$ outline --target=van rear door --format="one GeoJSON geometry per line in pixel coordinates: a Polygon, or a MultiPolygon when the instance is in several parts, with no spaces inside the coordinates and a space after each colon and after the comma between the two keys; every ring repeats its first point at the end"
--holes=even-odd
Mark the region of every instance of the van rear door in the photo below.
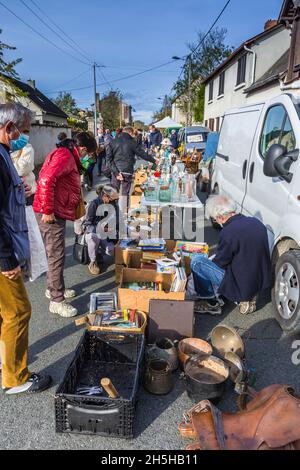
{"type": "Polygon", "coordinates": [[[220,192],[226,192],[236,201],[241,209],[246,190],[247,175],[249,167],[249,162],[254,138],[263,106],[263,104],[255,106],[250,106],[238,109],[234,109],[226,113],[222,125],[217,155],[214,182],[218,185],[220,192]]]}
{"type": "MultiPolygon", "coordinates": [[[[290,151],[300,147],[297,144],[297,130],[299,126],[299,117],[290,97],[284,94],[269,101],[262,114],[253,147],[248,177],[247,191],[243,206],[243,212],[247,215],[255,216],[263,222],[268,228],[270,244],[273,245],[275,240],[279,238],[285,223],[285,218],[288,206],[288,202],[295,182],[295,177],[290,184],[279,177],[269,177],[265,176],[263,170],[265,158],[270,147],[274,144],[282,144],[290,151]]],[[[291,170],[294,173],[297,168],[297,162],[292,165],[291,170]]]]}

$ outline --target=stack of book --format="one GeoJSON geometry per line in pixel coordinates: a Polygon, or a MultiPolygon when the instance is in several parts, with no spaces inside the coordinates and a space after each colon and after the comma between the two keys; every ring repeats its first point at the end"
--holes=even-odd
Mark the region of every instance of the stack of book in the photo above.
{"type": "Polygon", "coordinates": [[[160,252],[164,253],[166,242],[165,244],[165,240],[161,239],[147,239],[143,240],[140,240],[139,245],[138,245],[143,251],[154,252],[160,252]]]}
{"type": "Polygon", "coordinates": [[[184,268],[180,267],[181,268],[176,268],[176,269],[173,282],[171,288],[170,292],[185,292],[187,283],[187,277],[184,268]]]}

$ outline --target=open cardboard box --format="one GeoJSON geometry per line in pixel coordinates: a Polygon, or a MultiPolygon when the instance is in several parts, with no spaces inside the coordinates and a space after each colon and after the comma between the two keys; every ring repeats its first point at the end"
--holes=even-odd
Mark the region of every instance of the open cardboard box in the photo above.
{"type": "Polygon", "coordinates": [[[151,270],[147,270],[124,268],[122,273],[121,284],[118,290],[118,295],[119,307],[122,308],[137,309],[148,313],[150,300],[154,299],[165,300],[185,300],[185,292],[169,292],[174,278],[174,274],[160,274],[151,270]],[[162,282],[163,287],[163,291],[153,291],[149,290],[137,291],[123,287],[124,283],[131,283],[133,282],[162,282]]]}

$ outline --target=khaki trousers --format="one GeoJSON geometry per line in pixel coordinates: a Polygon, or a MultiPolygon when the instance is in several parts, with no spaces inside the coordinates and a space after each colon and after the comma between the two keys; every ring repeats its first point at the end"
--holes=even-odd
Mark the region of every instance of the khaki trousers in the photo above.
{"type": "Polygon", "coordinates": [[[9,280],[0,273],[0,353],[2,365],[2,387],[9,388],[19,386],[25,383],[28,379],[30,375],[27,367],[28,353],[28,335],[29,323],[31,315],[31,307],[22,277],[20,277],[16,280],[9,280]]]}

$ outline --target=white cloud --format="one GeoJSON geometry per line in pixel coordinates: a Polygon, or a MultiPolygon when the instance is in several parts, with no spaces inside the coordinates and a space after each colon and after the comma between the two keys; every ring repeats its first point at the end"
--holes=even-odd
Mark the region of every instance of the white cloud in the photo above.
{"type": "Polygon", "coordinates": [[[153,111],[149,111],[143,110],[145,111],[141,111],[134,113],[133,112],[133,116],[134,120],[140,120],[146,123],[146,124],[150,124],[152,121],[153,111]]]}

